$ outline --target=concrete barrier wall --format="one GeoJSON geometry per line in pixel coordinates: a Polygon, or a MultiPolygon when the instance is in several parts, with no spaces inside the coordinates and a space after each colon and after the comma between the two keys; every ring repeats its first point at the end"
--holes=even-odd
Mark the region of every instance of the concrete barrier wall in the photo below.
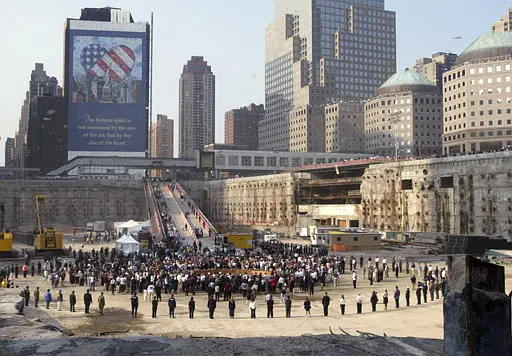
{"type": "Polygon", "coordinates": [[[5,180],[0,183],[0,199],[5,205],[5,220],[4,227],[13,230],[33,230],[37,223],[35,210],[35,195],[46,195],[46,209],[43,209],[42,216],[43,223],[58,226],[69,226],[84,227],[87,222],[100,220],[109,222],[130,220],[147,220],[147,212],[143,185],[143,181],[103,181],[65,180],[27,180],[23,182],[16,180],[5,180]]]}

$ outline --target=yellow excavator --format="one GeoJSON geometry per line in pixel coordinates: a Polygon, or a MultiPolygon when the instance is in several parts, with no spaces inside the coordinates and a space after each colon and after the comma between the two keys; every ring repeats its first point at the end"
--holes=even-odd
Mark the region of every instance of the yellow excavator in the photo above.
{"type": "Polygon", "coordinates": [[[7,228],[4,233],[3,227],[4,229],[4,217],[5,207],[3,202],[0,202],[0,254],[4,255],[8,255],[12,253],[12,244],[13,240],[12,238],[12,234],[7,228]]]}
{"type": "Polygon", "coordinates": [[[62,250],[63,246],[63,235],[57,233],[55,228],[51,227],[46,227],[42,225],[41,220],[41,209],[46,207],[46,196],[41,196],[37,195],[36,198],[36,206],[37,228],[34,234],[34,247],[36,251],[43,251],[62,250]]]}

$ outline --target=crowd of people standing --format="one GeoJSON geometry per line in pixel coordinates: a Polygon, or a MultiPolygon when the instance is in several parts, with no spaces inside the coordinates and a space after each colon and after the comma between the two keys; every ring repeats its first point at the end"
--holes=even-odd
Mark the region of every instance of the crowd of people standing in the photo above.
{"type": "MultiPolygon", "coordinates": [[[[69,301],[70,312],[75,312],[76,296],[74,289],[81,288],[86,289],[83,298],[85,312],[89,313],[92,300],[97,299],[99,312],[103,313],[106,303],[106,293],[126,295],[131,304],[132,316],[137,317],[140,296],[143,302],[151,304],[153,318],[157,316],[158,305],[168,297],[169,318],[174,318],[178,305],[175,296],[181,294],[188,298],[189,317],[193,319],[196,308],[196,293],[207,295],[206,309],[213,320],[217,303],[227,302],[230,318],[234,318],[237,304],[244,300],[249,309],[251,318],[256,318],[257,299],[263,295],[269,319],[273,317],[274,306],[277,301],[285,307],[286,316],[290,317],[293,304],[298,293],[304,298],[303,307],[306,315],[311,316],[311,302],[319,289],[324,292],[321,301],[324,315],[328,316],[331,298],[324,289],[340,288],[342,276],[352,280],[352,288],[357,289],[363,279],[372,285],[403,276],[411,276],[411,289],[407,288],[404,295],[408,307],[411,290],[424,296],[423,303],[428,302],[426,297],[430,292],[430,299],[439,298],[439,292],[445,295],[446,269],[413,263],[395,256],[390,259],[366,256],[329,256],[326,252],[309,246],[271,242],[262,242],[256,245],[256,250],[241,255],[222,249],[213,251],[202,247],[197,236],[191,246],[184,243],[179,231],[162,201],[163,197],[157,196],[164,229],[164,240],[154,244],[152,250],[142,253],[125,255],[114,248],[102,247],[88,252],[70,249],[68,256],[22,266],[23,276],[41,276],[49,286],[44,297],[48,307],[55,297],[60,311],[65,300],[69,301]],[[61,289],[66,284],[74,290],[65,297],[61,289]],[[97,298],[91,296],[96,292],[100,293],[97,298]],[[52,288],[60,291],[52,294],[52,288]]],[[[10,286],[20,272],[19,266],[13,265],[0,269],[0,281],[10,286]]],[[[351,303],[342,293],[339,298],[339,309],[342,316],[346,311],[346,305],[351,303]]],[[[358,313],[362,313],[364,298],[359,293],[353,302],[358,313]]],[[[396,309],[400,306],[401,292],[397,285],[393,294],[396,309]]],[[[386,289],[382,296],[384,310],[388,308],[389,297],[386,289]]],[[[375,291],[370,299],[373,311],[379,300],[375,291]]]]}

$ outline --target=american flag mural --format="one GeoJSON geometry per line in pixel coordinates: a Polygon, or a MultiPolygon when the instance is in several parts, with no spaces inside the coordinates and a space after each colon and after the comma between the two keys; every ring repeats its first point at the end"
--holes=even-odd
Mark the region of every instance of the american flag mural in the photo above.
{"type": "Polygon", "coordinates": [[[142,78],[142,39],[136,38],[97,37],[89,36],[75,36],[74,41],[74,58],[73,72],[74,86],[73,90],[76,101],[85,102],[114,103],[135,103],[140,96],[137,92],[141,86],[142,78]]]}

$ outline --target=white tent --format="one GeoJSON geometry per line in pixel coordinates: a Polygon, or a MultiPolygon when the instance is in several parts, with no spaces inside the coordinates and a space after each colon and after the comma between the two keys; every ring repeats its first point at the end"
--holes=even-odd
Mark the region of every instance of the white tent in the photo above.
{"type": "Polygon", "coordinates": [[[117,229],[117,236],[121,235],[122,234],[130,236],[131,235],[135,235],[139,233],[144,228],[148,226],[150,226],[149,221],[139,222],[137,222],[133,220],[128,221],[117,224],[116,231],[117,229]]]}
{"type": "Polygon", "coordinates": [[[128,255],[130,253],[139,252],[140,247],[140,243],[137,241],[132,237],[131,236],[123,235],[122,237],[117,240],[116,241],[116,249],[123,252],[124,255],[128,255]]]}

